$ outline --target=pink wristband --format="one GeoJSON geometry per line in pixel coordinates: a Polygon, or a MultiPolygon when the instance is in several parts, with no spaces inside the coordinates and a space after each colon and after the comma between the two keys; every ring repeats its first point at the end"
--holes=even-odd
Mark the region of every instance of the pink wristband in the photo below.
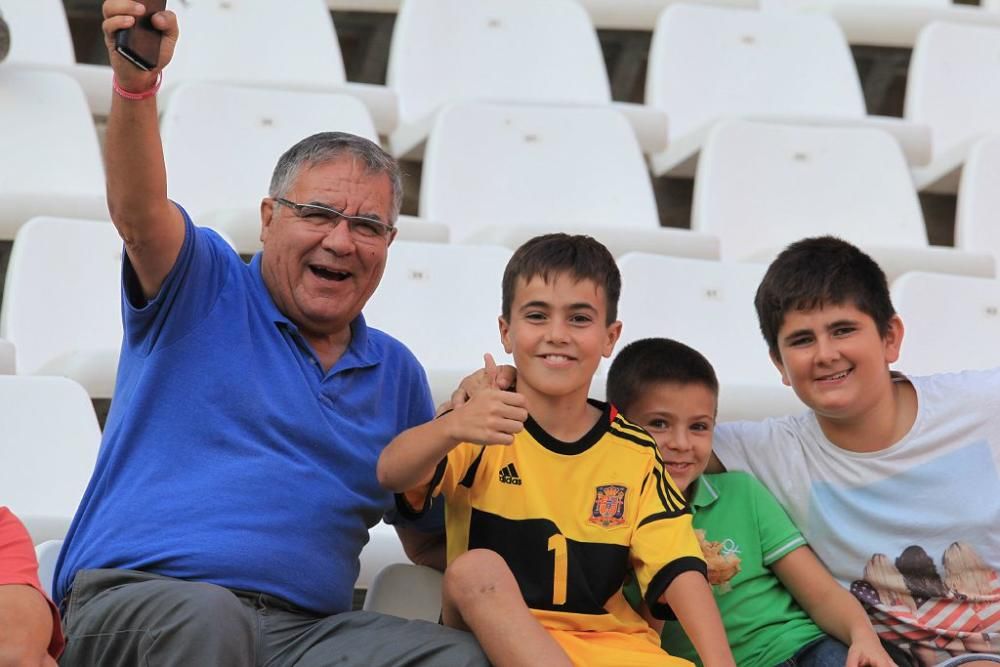
{"type": "Polygon", "coordinates": [[[115,75],[113,75],[113,91],[125,99],[136,101],[146,99],[155,95],[160,88],[162,80],[162,70],[157,73],[157,77],[153,86],[147,90],[137,93],[128,91],[121,87],[115,75]]]}

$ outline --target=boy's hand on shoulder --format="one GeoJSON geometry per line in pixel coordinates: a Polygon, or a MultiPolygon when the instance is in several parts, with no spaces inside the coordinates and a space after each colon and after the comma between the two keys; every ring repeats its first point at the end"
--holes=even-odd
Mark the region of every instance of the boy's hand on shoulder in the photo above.
{"type": "Polygon", "coordinates": [[[871,634],[853,641],[850,646],[845,667],[896,667],[896,663],[888,655],[875,635],[871,634]]]}
{"type": "Polygon", "coordinates": [[[455,406],[453,410],[447,417],[452,424],[451,435],[456,441],[487,445],[497,444],[506,445],[512,444],[515,434],[521,431],[528,416],[525,399],[523,395],[500,388],[499,371],[491,355],[484,355],[483,386],[475,391],[467,401],[455,406]]]}
{"type": "Polygon", "coordinates": [[[516,369],[509,365],[497,366],[491,355],[487,353],[484,357],[484,368],[479,369],[462,379],[459,386],[453,393],[449,401],[439,407],[439,411],[457,408],[469,400],[480,391],[493,388],[510,389],[514,387],[516,379],[516,369]]]}

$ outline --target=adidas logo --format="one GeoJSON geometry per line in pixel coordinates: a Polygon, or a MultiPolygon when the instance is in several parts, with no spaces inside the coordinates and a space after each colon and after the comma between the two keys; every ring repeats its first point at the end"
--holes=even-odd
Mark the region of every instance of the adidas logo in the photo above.
{"type": "Polygon", "coordinates": [[[521,485],[522,481],[517,472],[513,463],[510,463],[499,471],[499,479],[501,483],[513,485],[521,485]]]}

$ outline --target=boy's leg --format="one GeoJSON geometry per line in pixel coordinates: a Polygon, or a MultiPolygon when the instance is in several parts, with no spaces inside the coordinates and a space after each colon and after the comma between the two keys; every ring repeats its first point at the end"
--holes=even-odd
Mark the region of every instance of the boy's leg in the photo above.
{"type": "Polygon", "coordinates": [[[177,580],[136,571],[103,569],[79,571],[76,575],[68,598],[64,623],[67,645],[59,664],[65,666],[100,667],[128,667],[136,665],[176,666],[207,665],[232,665],[251,666],[255,664],[256,620],[252,609],[246,606],[229,590],[215,585],[177,580]]]}
{"type": "Polygon", "coordinates": [[[525,603],[516,580],[505,561],[492,550],[476,549],[465,553],[449,564],[444,574],[442,612],[442,620],[447,626],[471,629],[493,664],[499,667],[522,665],[571,665],[570,661],[558,644],[533,616],[525,603]]]}
{"type": "Polygon", "coordinates": [[[799,667],[841,667],[845,665],[848,653],[848,647],[832,637],[825,637],[811,643],[796,654],[790,662],[799,667]]]}

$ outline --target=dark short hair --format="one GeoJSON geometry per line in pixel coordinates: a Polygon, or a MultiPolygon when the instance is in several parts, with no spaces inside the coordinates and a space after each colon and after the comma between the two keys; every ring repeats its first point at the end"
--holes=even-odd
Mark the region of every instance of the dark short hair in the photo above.
{"type": "Polygon", "coordinates": [[[607,307],[606,324],[610,325],[617,320],[617,310],[621,287],[621,276],[614,258],[605,246],[590,236],[553,233],[532,238],[517,249],[507,264],[502,281],[502,315],[506,321],[510,319],[511,309],[518,278],[527,282],[539,275],[546,283],[557,274],[566,273],[578,280],[591,280],[599,287],[604,289],[607,307]]]}
{"type": "Polygon", "coordinates": [[[390,180],[392,198],[389,224],[395,224],[402,204],[403,190],[401,171],[396,160],[375,143],[365,138],[345,132],[321,132],[302,139],[286,151],[279,159],[273,172],[269,188],[269,197],[283,197],[303,166],[307,167],[332,161],[346,155],[360,160],[370,175],[385,174],[390,180]]]}
{"type": "Polygon", "coordinates": [[[755,303],[760,329],[772,355],[778,357],[778,334],[787,313],[797,310],[808,310],[828,305],[841,305],[850,303],[873,319],[880,335],[884,337],[888,333],[889,323],[895,312],[890,296],[886,276],[874,260],[851,243],[832,236],[823,236],[803,239],[788,246],[769,266],[756,292],[755,303]]]}
{"type": "Polygon", "coordinates": [[[700,352],[678,341],[665,338],[647,338],[634,341],[621,350],[612,363],[607,376],[606,399],[627,414],[630,408],[648,385],[663,382],[677,383],[682,385],[697,384],[704,385],[718,398],[719,383],[712,365],[700,352]]]}

